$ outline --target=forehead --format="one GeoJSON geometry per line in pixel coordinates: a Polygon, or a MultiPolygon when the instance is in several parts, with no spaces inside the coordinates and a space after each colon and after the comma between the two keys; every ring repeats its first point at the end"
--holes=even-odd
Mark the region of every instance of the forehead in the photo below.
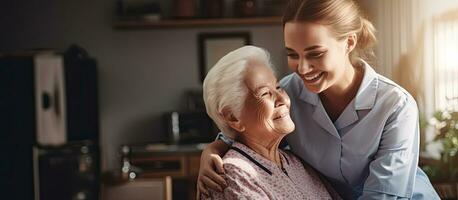
{"type": "Polygon", "coordinates": [[[328,42],[335,39],[331,34],[327,26],[315,23],[305,22],[289,22],[285,24],[284,30],[285,46],[290,47],[308,45],[317,45],[328,42]]]}
{"type": "Polygon", "coordinates": [[[258,87],[271,85],[272,84],[276,84],[277,80],[271,68],[270,68],[265,64],[259,63],[255,63],[257,64],[253,64],[247,68],[244,79],[245,83],[249,90],[256,90],[258,87]]]}

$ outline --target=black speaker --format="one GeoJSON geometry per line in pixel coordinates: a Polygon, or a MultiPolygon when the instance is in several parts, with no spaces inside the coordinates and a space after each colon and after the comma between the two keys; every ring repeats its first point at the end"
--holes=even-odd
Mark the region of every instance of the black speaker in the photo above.
{"type": "Polygon", "coordinates": [[[36,199],[41,200],[61,200],[65,199],[72,200],[96,200],[99,196],[99,163],[97,162],[99,154],[98,146],[90,142],[74,142],[60,147],[34,147],[34,165],[35,183],[36,199]]]}
{"type": "Polygon", "coordinates": [[[65,88],[66,92],[67,122],[67,137],[68,141],[78,141],[82,140],[99,141],[98,99],[97,76],[96,60],[91,58],[85,50],[76,46],[72,46],[64,53],[65,88]]]}
{"type": "Polygon", "coordinates": [[[84,141],[90,141],[97,145],[99,141],[99,136],[97,98],[97,78],[96,61],[88,56],[84,50],[73,45],[64,53],[37,52],[16,54],[0,54],[0,178],[0,194],[7,199],[29,200],[34,198],[33,146],[53,145],[63,146],[69,142],[84,141]]]}
{"type": "Polygon", "coordinates": [[[2,179],[0,182],[0,193],[7,199],[29,200],[34,198],[32,176],[33,178],[32,146],[36,143],[35,126],[35,116],[34,83],[33,62],[32,58],[25,58],[10,57],[6,58],[0,58],[0,156],[0,176],[2,179]]]}

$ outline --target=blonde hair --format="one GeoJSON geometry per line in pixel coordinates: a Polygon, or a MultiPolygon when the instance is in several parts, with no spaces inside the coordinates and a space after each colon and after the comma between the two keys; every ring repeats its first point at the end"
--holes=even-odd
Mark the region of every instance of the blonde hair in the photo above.
{"type": "Polygon", "coordinates": [[[353,0],[290,0],[286,7],[282,22],[283,22],[283,26],[288,22],[312,22],[327,25],[338,40],[344,39],[351,34],[355,33],[357,37],[357,43],[355,48],[350,54],[350,60],[352,64],[356,64],[360,58],[369,61],[375,58],[373,48],[376,42],[375,29],[371,22],[362,16],[360,9],[353,0]]]}
{"type": "Polygon", "coordinates": [[[208,73],[203,83],[203,96],[207,113],[217,125],[219,129],[227,135],[233,138],[237,136],[238,132],[229,126],[224,119],[223,113],[227,108],[235,117],[239,118],[245,102],[246,97],[248,93],[248,89],[245,85],[244,80],[244,76],[246,69],[254,64],[264,64],[272,69],[269,53],[265,50],[261,48],[253,46],[244,46],[229,53],[220,59],[211,69],[208,73]]]}

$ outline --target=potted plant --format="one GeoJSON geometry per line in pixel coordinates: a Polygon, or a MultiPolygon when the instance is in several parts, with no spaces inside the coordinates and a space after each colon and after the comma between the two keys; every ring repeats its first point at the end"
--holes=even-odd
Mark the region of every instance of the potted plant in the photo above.
{"type": "Polygon", "coordinates": [[[435,112],[433,116],[429,121],[427,125],[432,127],[435,133],[435,137],[432,143],[440,145],[440,160],[430,160],[425,162],[423,158],[422,168],[432,181],[436,189],[443,199],[457,199],[458,165],[458,111],[443,110],[435,112]]]}

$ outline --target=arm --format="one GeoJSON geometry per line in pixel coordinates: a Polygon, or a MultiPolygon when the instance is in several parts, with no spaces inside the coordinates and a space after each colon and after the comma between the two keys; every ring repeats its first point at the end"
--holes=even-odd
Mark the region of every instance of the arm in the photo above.
{"type": "Polygon", "coordinates": [[[227,186],[227,184],[223,177],[219,174],[224,174],[223,163],[221,157],[229,150],[229,146],[220,140],[216,140],[208,145],[203,151],[201,156],[198,179],[197,180],[197,198],[201,195],[198,193],[208,194],[207,187],[209,187],[215,190],[222,191],[223,188],[227,186]]]}
{"type": "Polygon", "coordinates": [[[419,133],[418,110],[415,101],[408,96],[407,99],[401,100],[394,112],[390,116],[385,124],[378,150],[373,161],[369,165],[369,174],[364,184],[363,193],[359,199],[411,199],[417,167],[418,162],[419,140],[419,133]]]}

